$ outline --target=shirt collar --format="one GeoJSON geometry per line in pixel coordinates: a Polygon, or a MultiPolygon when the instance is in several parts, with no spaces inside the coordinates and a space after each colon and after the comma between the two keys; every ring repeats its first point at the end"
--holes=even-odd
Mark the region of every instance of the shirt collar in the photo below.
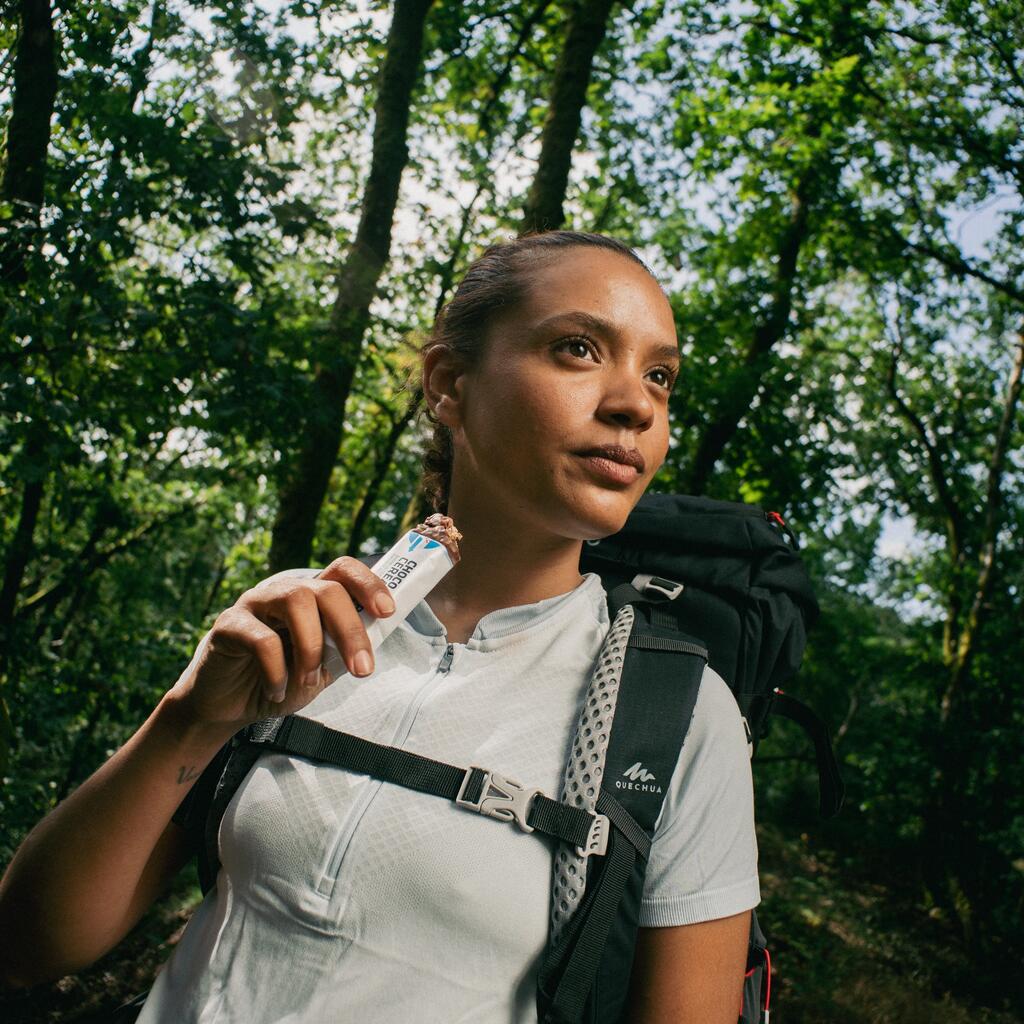
{"type": "MultiPolygon", "coordinates": [[[[468,642],[499,639],[523,633],[555,619],[578,615],[581,608],[591,607],[599,622],[607,618],[606,593],[598,573],[583,573],[583,580],[571,591],[529,604],[497,609],[486,614],[479,620],[468,642]]],[[[443,625],[424,599],[419,602],[404,620],[415,632],[428,637],[444,637],[445,633],[443,625]]]]}

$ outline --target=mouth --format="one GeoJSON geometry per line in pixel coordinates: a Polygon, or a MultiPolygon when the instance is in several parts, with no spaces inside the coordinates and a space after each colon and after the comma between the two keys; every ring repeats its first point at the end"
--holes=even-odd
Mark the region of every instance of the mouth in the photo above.
{"type": "Polygon", "coordinates": [[[598,458],[613,463],[633,468],[636,475],[641,475],[645,467],[644,457],[638,448],[628,449],[621,445],[601,445],[576,453],[586,458],[598,458]]]}
{"type": "Polygon", "coordinates": [[[641,474],[638,467],[613,460],[599,453],[576,453],[577,455],[592,473],[607,483],[619,485],[629,485],[635,483],[641,474]]]}

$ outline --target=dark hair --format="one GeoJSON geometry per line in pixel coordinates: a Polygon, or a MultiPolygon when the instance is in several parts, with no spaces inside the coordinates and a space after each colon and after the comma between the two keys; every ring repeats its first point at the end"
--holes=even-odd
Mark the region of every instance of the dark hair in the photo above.
{"type": "MultiPolygon", "coordinates": [[[[422,401],[422,365],[425,354],[435,345],[446,345],[454,351],[465,368],[471,372],[483,362],[491,320],[502,310],[516,306],[526,295],[530,274],[559,250],[587,246],[609,249],[632,260],[651,273],[644,261],[626,244],[609,236],[585,232],[554,230],[527,233],[508,242],[492,244],[468,267],[453,296],[438,312],[431,331],[420,348],[419,364],[405,386],[413,392],[413,402],[422,401]]],[[[423,455],[421,484],[426,499],[435,512],[447,512],[453,456],[450,428],[439,422],[424,401],[421,412],[435,427],[423,455]]]]}

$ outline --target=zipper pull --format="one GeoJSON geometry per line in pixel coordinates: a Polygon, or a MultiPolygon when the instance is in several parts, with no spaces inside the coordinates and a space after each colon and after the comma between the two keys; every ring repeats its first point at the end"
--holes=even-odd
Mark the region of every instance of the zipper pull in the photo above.
{"type": "Polygon", "coordinates": [[[782,533],[794,550],[798,548],[798,543],[796,537],[778,512],[774,511],[765,511],[763,514],[766,521],[782,533]]]}
{"type": "Polygon", "coordinates": [[[453,659],[454,651],[454,644],[448,643],[445,653],[439,665],[439,671],[447,672],[449,669],[453,659]]]}

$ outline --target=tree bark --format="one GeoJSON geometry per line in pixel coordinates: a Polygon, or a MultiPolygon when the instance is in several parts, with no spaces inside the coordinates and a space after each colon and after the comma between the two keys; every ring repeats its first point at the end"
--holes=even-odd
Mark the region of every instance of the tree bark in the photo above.
{"type": "MultiPolygon", "coordinates": [[[[0,199],[12,208],[0,224],[0,322],[7,317],[10,293],[27,279],[26,258],[39,228],[45,193],[46,160],[57,88],[57,47],[48,0],[21,0],[20,23],[14,61],[12,106],[7,131],[0,199]]],[[[15,655],[13,630],[16,601],[34,545],[34,532],[46,487],[46,426],[38,420],[30,425],[24,445],[25,464],[31,467],[32,477],[25,480],[18,521],[4,558],[4,572],[0,596],[0,774],[6,773],[14,730],[4,692],[15,655]]]]}
{"type": "MultiPolygon", "coordinates": [[[[57,85],[56,46],[48,0],[22,0],[19,33],[14,63],[14,90],[7,134],[5,160],[0,198],[13,205],[0,240],[0,284],[17,284],[24,280],[28,230],[39,225],[44,193],[46,159],[57,85]]],[[[4,559],[4,573],[0,596],[0,648],[7,649],[18,594],[32,550],[34,531],[44,493],[46,474],[36,472],[24,485],[18,522],[4,559]]],[[[25,440],[25,462],[35,470],[45,463],[45,429],[41,423],[32,423],[25,440]]],[[[0,664],[1,680],[7,664],[0,664]]],[[[0,699],[0,717],[5,707],[0,699]]]]}
{"type": "Polygon", "coordinates": [[[11,112],[8,125],[3,179],[0,185],[0,197],[14,207],[6,219],[5,237],[0,245],[0,276],[5,283],[21,283],[25,278],[25,258],[34,228],[38,228],[44,196],[47,151],[57,88],[57,56],[49,0],[22,0],[20,7],[20,26],[13,72],[14,85],[11,112]]]}
{"type": "Polygon", "coordinates": [[[564,202],[573,152],[579,132],[588,87],[591,79],[595,54],[605,35],[616,0],[583,0],[575,5],[568,24],[565,43],[554,75],[549,106],[542,133],[540,155],[536,172],[528,194],[520,227],[521,235],[533,230],[552,230],[560,228],[564,221],[564,202]]]}
{"type": "Polygon", "coordinates": [[[308,564],[317,519],[338,454],[349,395],[378,282],[389,256],[394,216],[402,173],[408,160],[407,134],[413,90],[422,65],[422,45],[426,16],[434,0],[396,0],[376,101],[372,156],[357,232],[337,277],[337,291],[328,327],[315,355],[315,373],[309,395],[310,410],[303,441],[292,465],[283,469],[279,485],[279,507],[273,528],[270,559],[270,572],[308,564]]]}

